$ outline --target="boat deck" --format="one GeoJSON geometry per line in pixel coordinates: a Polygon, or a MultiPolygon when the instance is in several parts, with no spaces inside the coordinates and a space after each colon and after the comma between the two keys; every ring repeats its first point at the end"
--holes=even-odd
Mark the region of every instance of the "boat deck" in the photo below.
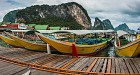
{"type": "Polygon", "coordinates": [[[71,56],[61,55],[52,54],[48,54],[44,52],[35,52],[22,49],[18,48],[11,48],[0,47],[0,71],[3,75],[7,74],[5,75],[19,75],[24,73],[29,70],[31,70],[31,75],[44,75],[42,74],[51,75],[57,75],[57,73],[62,74],[72,74],[79,75],[77,74],[92,75],[130,75],[140,75],[140,58],[123,58],[105,57],[86,57],[82,56],[77,58],[72,58],[71,56]]]}

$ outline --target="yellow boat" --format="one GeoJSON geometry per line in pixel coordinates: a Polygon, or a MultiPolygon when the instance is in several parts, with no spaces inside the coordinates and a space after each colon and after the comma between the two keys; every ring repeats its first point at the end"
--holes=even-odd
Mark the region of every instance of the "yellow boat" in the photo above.
{"type": "Polygon", "coordinates": [[[126,45],[120,47],[116,45],[118,44],[115,43],[117,43],[116,39],[115,42],[114,42],[116,54],[121,57],[133,57],[137,56],[140,52],[140,39],[138,39],[134,41],[130,43],[129,43],[126,45]]]}
{"type": "Polygon", "coordinates": [[[140,39],[140,34],[138,34],[137,37],[137,39],[140,39]]]}
{"type": "Polygon", "coordinates": [[[23,47],[23,46],[14,40],[3,35],[0,35],[0,38],[6,43],[12,46],[17,47],[23,47]]]}
{"type": "Polygon", "coordinates": [[[9,37],[13,39],[17,42],[21,44],[24,48],[31,50],[42,51],[46,51],[47,47],[47,45],[45,44],[41,44],[30,42],[24,39],[20,38],[17,37],[13,35],[6,32],[5,32],[9,37]]]}
{"type": "MultiPolygon", "coordinates": [[[[44,34],[36,33],[42,41],[43,41],[49,44],[57,50],[62,53],[71,54],[72,52],[72,44],[74,43],[65,43],[64,41],[62,42],[63,41],[54,40],[50,38],[43,35],[44,34]]],[[[101,43],[100,44],[90,45],[79,45],[75,44],[76,48],[78,54],[91,54],[99,51],[105,47],[107,46],[107,41],[101,43]]]]}

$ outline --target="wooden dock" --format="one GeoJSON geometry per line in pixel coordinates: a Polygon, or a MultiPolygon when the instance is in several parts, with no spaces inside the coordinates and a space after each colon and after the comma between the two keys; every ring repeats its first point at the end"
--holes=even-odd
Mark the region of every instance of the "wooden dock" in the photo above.
{"type": "Polygon", "coordinates": [[[112,58],[106,57],[86,57],[82,56],[78,58],[72,58],[71,56],[61,55],[52,54],[48,54],[44,52],[35,52],[22,49],[18,48],[11,48],[0,47],[0,72],[4,75],[20,75],[28,71],[29,70],[31,71],[31,75],[46,75],[56,75],[61,74],[74,75],[140,75],[140,58],[118,58],[110,57],[112,58]]]}

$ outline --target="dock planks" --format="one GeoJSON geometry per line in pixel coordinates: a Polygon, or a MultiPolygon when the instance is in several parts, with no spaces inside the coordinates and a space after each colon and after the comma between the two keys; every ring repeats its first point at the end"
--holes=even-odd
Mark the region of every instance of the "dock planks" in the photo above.
{"type": "Polygon", "coordinates": [[[106,57],[88,57],[82,56],[77,58],[73,58],[70,56],[64,55],[48,54],[44,52],[36,52],[25,50],[19,48],[15,49],[3,48],[0,47],[0,72],[3,74],[7,74],[12,75],[10,74],[16,75],[21,74],[29,70],[27,69],[30,68],[32,73],[32,74],[37,75],[46,75],[57,75],[57,73],[62,74],[86,74],[84,75],[88,74],[110,75],[140,75],[140,58],[118,58],[110,57],[112,58],[106,57]]]}

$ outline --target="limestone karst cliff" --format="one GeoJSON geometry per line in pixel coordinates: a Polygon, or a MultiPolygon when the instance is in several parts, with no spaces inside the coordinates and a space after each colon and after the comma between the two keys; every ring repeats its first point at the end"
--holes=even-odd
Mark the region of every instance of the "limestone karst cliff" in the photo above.
{"type": "Polygon", "coordinates": [[[70,26],[71,28],[72,29],[76,27],[78,26],[79,27],[81,26],[86,29],[90,29],[91,27],[91,21],[88,15],[86,10],[79,4],[74,2],[69,2],[71,3],[64,3],[60,5],[51,5],[53,6],[45,5],[36,5],[29,7],[27,7],[24,9],[12,11],[5,15],[3,19],[3,22],[14,22],[19,20],[22,19],[26,22],[24,23],[30,24],[28,23],[44,24],[54,25],[57,26],[57,25],[64,26],[70,26]],[[72,25],[73,23],[73,27],[72,25]],[[77,23],[77,26],[76,25],[77,23]]]}

